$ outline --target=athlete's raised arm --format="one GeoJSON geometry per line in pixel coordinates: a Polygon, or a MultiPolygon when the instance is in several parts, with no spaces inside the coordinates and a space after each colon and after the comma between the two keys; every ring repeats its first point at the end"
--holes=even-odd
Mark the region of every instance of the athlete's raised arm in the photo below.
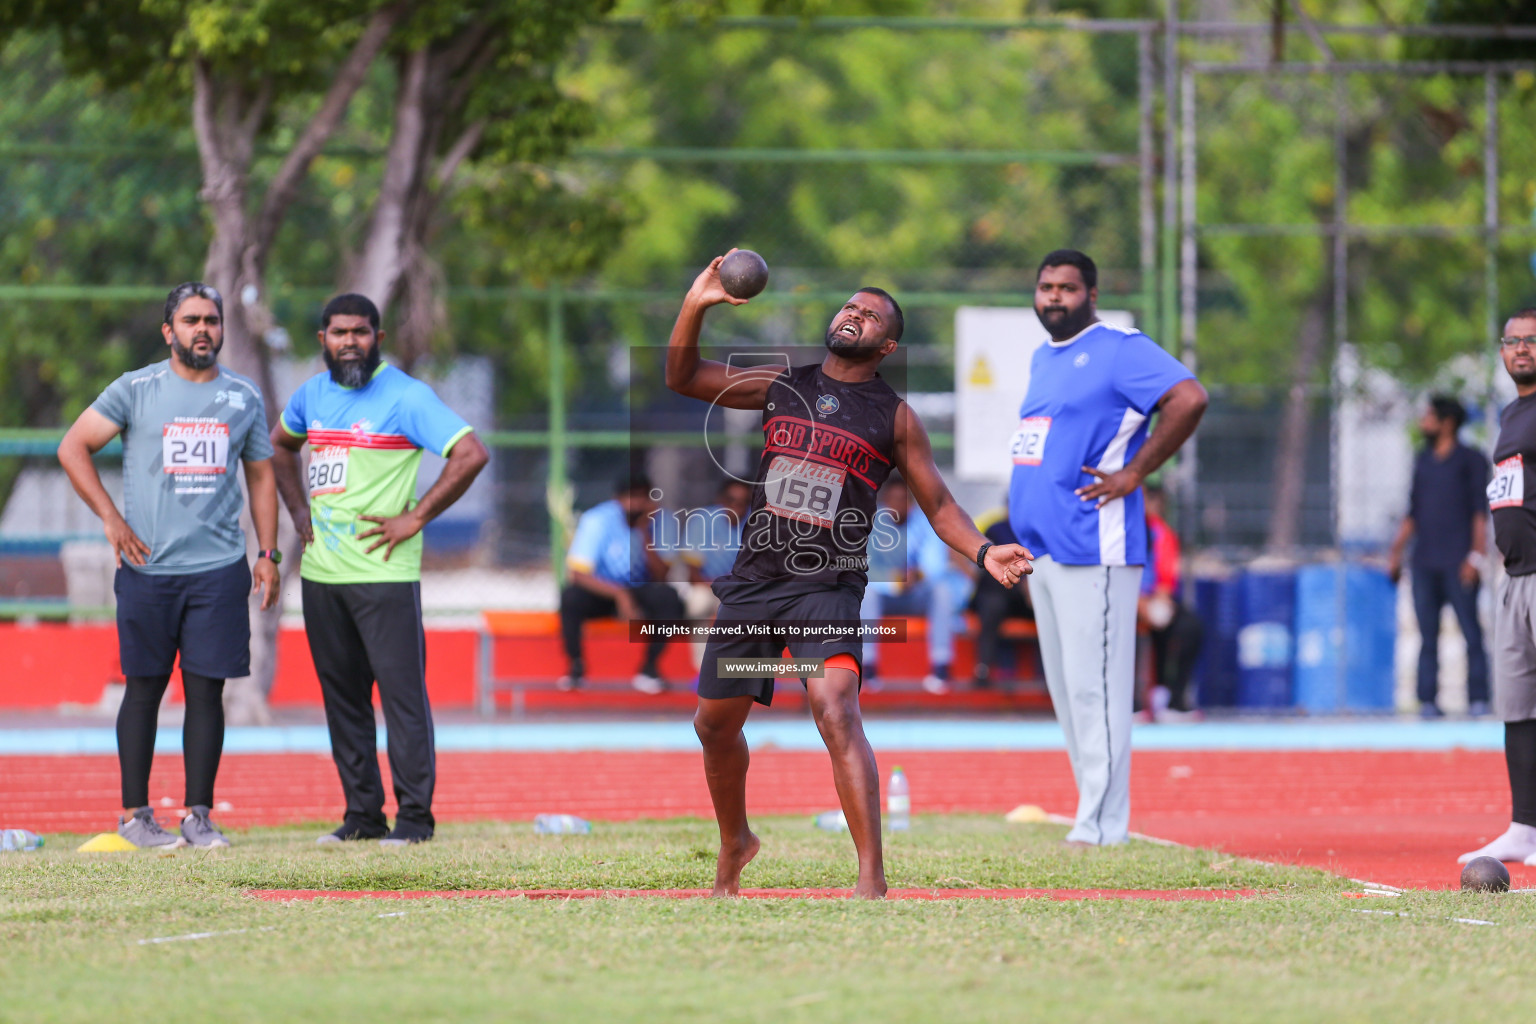
{"type": "Polygon", "coordinates": [[[896,412],[894,453],[896,464],[916,500],[938,536],[953,549],[975,563],[982,548],[986,547],[984,568],[999,582],[1010,588],[1033,569],[1030,564],[1033,555],[1019,544],[1001,545],[990,544],[965,511],[953,497],[933,461],[930,441],[920,420],[904,401],[896,412]]]}
{"type": "Polygon", "coordinates": [[[782,374],[782,369],[734,368],[714,360],[701,359],[698,352],[698,341],[706,309],[722,303],[741,305],[749,300],[732,297],[726,293],[719,277],[718,268],[727,253],[714,259],[698,276],[685,297],[670,337],[666,368],[666,384],[672,391],[729,408],[762,409],[766,402],[769,385],[782,374]]]}

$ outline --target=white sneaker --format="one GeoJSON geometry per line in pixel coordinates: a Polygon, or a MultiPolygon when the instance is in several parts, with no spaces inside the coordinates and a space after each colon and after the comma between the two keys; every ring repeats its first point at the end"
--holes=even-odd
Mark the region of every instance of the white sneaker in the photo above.
{"type": "Polygon", "coordinates": [[[1458,863],[1464,864],[1478,857],[1489,856],[1504,862],[1521,863],[1536,863],[1536,827],[1512,822],[1507,830],[1500,836],[1481,848],[1464,854],[1458,857],[1458,863]]]}
{"type": "Polygon", "coordinates": [[[637,674],[631,679],[631,684],[635,690],[648,695],[657,695],[663,693],[666,689],[666,683],[660,678],[642,672],[637,674]]]}
{"type": "Polygon", "coordinates": [[[934,674],[929,674],[923,678],[921,685],[924,691],[934,695],[946,695],[951,693],[951,687],[948,681],[934,674]]]}

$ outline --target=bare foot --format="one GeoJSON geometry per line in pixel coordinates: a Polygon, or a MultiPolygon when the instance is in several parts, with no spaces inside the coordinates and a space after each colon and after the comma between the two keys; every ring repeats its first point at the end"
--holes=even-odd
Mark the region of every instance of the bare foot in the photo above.
{"type": "Polygon", "coordinates": [[[739,895],[740,877],[743,870],[752,860],[760,849],[760,839],[749,830],[745,844],[728,846],[723,843],[717,861],[717,873],[711,896],[718,897],[739,895]]]}
{"type": "Polygon", "coordinates": [[[886,881],[882,878],[874,881],[866,882],[861,880],[855,888],[853,895],[853,899],[863,899],[882,900],[886,898],[887,892],[887,886],[886,881]]]}

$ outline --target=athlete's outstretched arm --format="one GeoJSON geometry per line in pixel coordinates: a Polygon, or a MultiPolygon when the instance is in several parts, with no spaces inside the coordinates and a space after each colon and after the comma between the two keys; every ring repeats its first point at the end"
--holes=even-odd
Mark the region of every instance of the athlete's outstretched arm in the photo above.
{"type": "Polygon", "coordinates": [[[103,485],[91,456],[122,432],[120,427],[95,409],[87,407],[80,415],[61,441],[57,457],[77,493],[102,520],[105,534],[115,553],[119,569],[125,556],[132,565],[144,565],[152,552],[128,525],[103,485]]]}
{"type": "Polygon", "coordinates": [[[1188,378],[1177,383],[1165,393],[1156,406],[1159,416],[1157,426],[1136,456],[1122,470],[1107,474],[1093,467],[1084,466],[1082,470],[1098,478],[1097,482],[1077,490],[1080,500],[1097,500],[1096,508],[1128,494],[1141,485],[1142,481],[1172,456],[1193,433],[1208,406],[1208,394],[1196,379],[1188,378]]]}
{"type": "MultiPolygon", "coordinates": [[[[952,548],[974,563],[982,546],[988,543],[969,516],[953,497],[934,463],[929,438],[916,415],[904,401],[896,412],[894,453],[897,465],[913,495],[939,537],[952,548]]],[[[1012,587],[1022,576],[1030,573],[1032,554],[1020,545],[994,545],[988,549],[985,559],[987,571],[1006,587],[1012,587]]]]}
{"type": "Polygon", "coordinates": [[[714,259],[698,276],[685,297],[669,341],[666,369],[666,384],[672,390],[684,395],[729,408],[762,409],[766,403],[768,387],[783,371],[778,369],[733,369],[725,363],[700,358],[698,351],[698,341],[706,310],[711,306],[726,303],[739,306],[749,301],[728,296],[720,282],[718,268],[725,255],[714,259]]]}

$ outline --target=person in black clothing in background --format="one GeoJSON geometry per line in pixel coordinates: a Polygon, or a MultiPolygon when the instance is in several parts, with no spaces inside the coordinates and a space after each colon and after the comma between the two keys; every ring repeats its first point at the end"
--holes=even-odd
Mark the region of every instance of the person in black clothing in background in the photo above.
{"type": "MultiPolygon", "coordinates": [[[[1002,626],[1008,618],[1033,620],[1034,616],[1027,589],[1023,587],[1007,588],[985,572],[978,572],[970,608],[977,615],[978,627],[972,687],[978,689],[987,689],[992,685],[999,654],[1002,626]]],[[[988,541],[998,546],[1018,543],[1004,509],[1000,517],[981,531],[988,541]]]]}
{"type": "Polygon", "coordinates": [[[1458,434],[1467,414],[1457,399],[1433,395],[1419,425],[1427,444],[1415,461],[1408,512],[1391,546],[1388,569],[1395,584],[1401,575],[1403,551],[1410,538],[1416,537],[1411,565],[1413,600],[1422,640],[1418,666],[1417,689],[1421,718],[1439,718],[1443,713],[1438,705],[1438,643],[1442,607],[1450,603],[1466,641],[1468,713],[1474,717],[1489,714],[1488,661],[1477,613],[1477,597],[1487,551],[1487,516],[1485,488],[1489,480],[1489,461],[1480,451],[1460,443],[1458,434]]]}

